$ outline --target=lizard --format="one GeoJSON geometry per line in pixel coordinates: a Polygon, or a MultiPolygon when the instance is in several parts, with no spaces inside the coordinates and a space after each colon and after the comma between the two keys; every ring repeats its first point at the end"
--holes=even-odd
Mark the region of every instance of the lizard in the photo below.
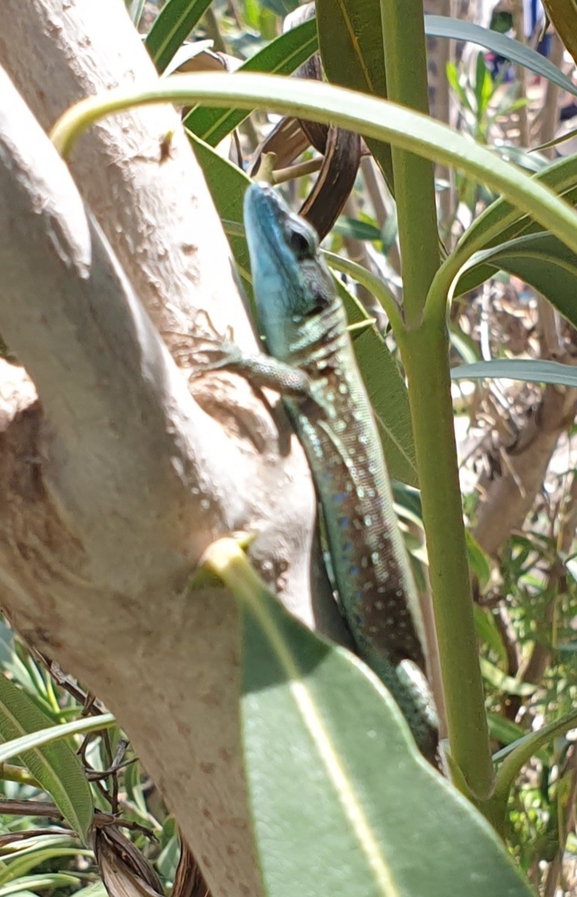
{"type": "Polygon", "coordinates": [[[319,251],[318,236],[312,227],[289,209],[271,187],[251,183],[244,195],[244,223],[251,264],[254,299],[268,354],[245,356],[228,335],[219,338],[218,359],[203,365],[205,369],[225,368],[245,376],[256,388],[269,387],[280,393],[309,463],[323,516],[332,572],[342,612],[360,657],[377,674],[399,706],[424,757],[438,767],[438,723],[426,675],[423,629],[417,593],[409,560],[393,506],[392,492],[380,439],[347,328],[346,313],[332,277],[319,251]]]}

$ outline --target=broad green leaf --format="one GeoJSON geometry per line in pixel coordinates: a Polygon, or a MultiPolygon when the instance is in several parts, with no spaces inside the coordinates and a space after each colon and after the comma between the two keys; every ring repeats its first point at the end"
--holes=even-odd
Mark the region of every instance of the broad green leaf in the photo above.
{"type": "Polygon", "coordinates": [[[228,585],[238,602],[242,623],[242,695],[241,710],[246,772],[256,840],[266,897],[311,897],[356,894],[366,897],[443,897],[454,892],[473,897],[529,897],[530,893],[494,832],[476,810],[420,757],[398,708],[380,682],[351,653],[324,642],[291,617],[267,589],[233,540],[223,538],[208,548],[203,562],[228,585]]]}
{"type": "Polygon", "coordinates": [[[547,233],[525,235],[494,248],[483,252],[471,259],[471,265],[466,266],[457,285],[457,292],[464,292],[470,288],[468,274],[471,269],[476,280],[474,270],[477,262],[485,273],[486,266],[493,267],[493,273],[502,269],[530,284],[547,298],[572,325],[577,326],[577,254],[570,250],[558,239],[547,233]]]}
{"type": "Polygon", "coordinates": [[[159,73],[163,72],[178,49],[202,17],[210,5],[211,0],[168,0],[156,18],[145,40],[146,45],[159,73]]]}
{"type": "Polygon", "coordinates": [[[70,731],[71,723],[58,727],[52,726],[52,720],[41,711],[27,694],[0,675],[0,740],[6,743],[0,751],[0,762],[5,762],[17,754],[30,772],[50,795],[72,829],[78,833],[86,843],[89,828],[92,821],[92,798],[83,768],[77,755],[65,741],[60,740],[56,742],[39,746],[40,739],[47,729],[61,733],[61,738],[70,731]]]}
{"type": "MultiPolygon", "coordinates": [[[[239,67],[238,71],[268,72],[279,74],[291,74],[317,50],[316,20],[310,19],[276,38],[239,67]]],[[[226,109],[203,106],[197,106],[188,113],[184,120],[185,127],[208,144],[214,147],[245,119],[249,113],[233,107],[226,109]]]]}
{"type": "Polygon", "coordinates": [[[495,379],[502,378],[529,382],[558,384],[577,388],[577,367],[550,361],[534,359],[496,359],[459,366],[451,369],[451,378],[455,380],[464,379],[495,379]]]}
{"type": "Polygon", "coordinates": [[[461,19],[432,15],[425,15],[425,32],[428,37],[437,37],[469,42],[482,46],[509,60],[522,66],[572,94],[577,96],[577,87],[550,61],[526,45],[497,32],[461,19]]]}

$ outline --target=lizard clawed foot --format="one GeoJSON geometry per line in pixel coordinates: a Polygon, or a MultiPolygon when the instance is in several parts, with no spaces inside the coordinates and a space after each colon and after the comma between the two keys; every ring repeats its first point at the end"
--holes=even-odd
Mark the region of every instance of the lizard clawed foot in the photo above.
{"type": "Polygon", "coordinates": [[[204,372],[222,369],[234,369],[238,364],[241,358],[240,348],[234,343],[233,330],[228,325],[224,334],[219,334],[206,311],[199,309],[193,320],[189,358],[192,364],[190,375],[194,377],[202,375],[204,372]]]}

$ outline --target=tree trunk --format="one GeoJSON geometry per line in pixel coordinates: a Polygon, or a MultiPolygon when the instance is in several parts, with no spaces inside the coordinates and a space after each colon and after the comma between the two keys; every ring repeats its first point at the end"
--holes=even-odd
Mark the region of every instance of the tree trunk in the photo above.
{"type": "Polygon", "coordinates": [[[217,537],[239,530],[258,532],[250,554],[261,573],[303,621],[338,639],[342,636],[314,538],[315,502],[307,464],[274,395],[266,402],[237,377],[212,375],[190,384],[167,350],[181,348],[199,307],[208,310],[217,330],[233,324],[236,340],[246,349],[257,345],[235,285],[228,248],[201,176],[172,107],[150,107],[102,120],[80,140],[67,169],[42,132],[75,100],[108,87],[153,80],[155,71],[121,1],[4,0],[0,60],[13,82],[2,73],[0,87],[0,334],[28,373],[1,362],[0,571],[5,611],[26,640],[80,680],[114,712],[170,806],[216,897],[259,893],[242,771],[239,726],[239,635],[233,599],[217,585],[186,595],[186,585],[206,547],[217,537]],[[174,130],[168,158],[161,151],[163,139],[174,130]]]}

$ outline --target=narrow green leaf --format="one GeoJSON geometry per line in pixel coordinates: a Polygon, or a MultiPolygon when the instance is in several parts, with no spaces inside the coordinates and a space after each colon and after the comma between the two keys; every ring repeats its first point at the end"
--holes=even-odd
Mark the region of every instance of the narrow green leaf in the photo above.
{"type": "Polygon", "coordinates": [[[577,388],[577,367],[550,361],[534,359],[494,359],[496,360],[477,362],[456,367],[451,370],[451,378],[455,380],[466,379],[497,379],[502,378],[529,382],[558,384],[577,388]]]}
{"type": "MultiPolygon", "coordinates": [[[[26,749],[26,742],[18,744],[18,754],[29,771],[50,795],[72,829],[86,841],[92,818],[92,800],[90,790],[79,758],[69,745],[64,741],[26,749]]],[[[40,711],[28,695],[8,681],[4,676],[0,676],[0,741],[12,742],[25,736],[30,740],[30,733],[47,727],[54,728],[51,719],[40,711]]],[[[5,762],[11,757],[5,757],[0,762],[5,762]]]]}
{"type": "Polygon", "coordinates": [[[79,876],[60,872],[52,872],[43,874],[26,876],[20,879],[11,882],[0,890],[0,897],[10,897],[14,894],[19,894],[24,895],[29,892],[35,897],[37,891],[43,891],[47,890],[54,891],[60,888],[70,888],[78,885],[79,881],[79,876]]]}
{"type": "Polygon", "coordinates": [[[577,303],[576,298],[577,276],[577,254],[570,250],[558,239],[547,233],[525,235],[472,257],[470,265],[465,267],[457,285],[457,292],[463,292],[470,288],[469,271],[476,280],[475,269],[478,263],[484,273],[487,265],[493,268],[493,273],[502,269],[530,284],[547,298],[572,325],[577,326],[577,303]]]}
{"type": "Polygon", "coordinates": [[[115,725],[114,717],[110,714],[102,714],[97,717],[79,719],[66,723],[37,730],[10,741],[0,748],[0,764],[31,750],[59,740],[69,735],[80,734],[107,728],[115,725]]]}
{"type": "Polygon", "coordinates": [[[482,46],[507,59],[522,66],[572,94],[577,96],[577,87],[550,61],[529,47],[502,34],[461,19],[432,15],[425,15],[425,32],[428,37],[437,37],[469,42],[482,46]]]}
{"type": "Polygon", "coordinates": [[[247,244],[244,236],[243,215],[243,194],[251,180],[236,166],[224,159],[209,146],[193,134],[188,132],[192,147],[203,172],[205,179],[221,221],[234,223],[239,229],[236,234],[227,233],[228,239],[238,272],[250,296],[251,293],[250,265],[247,244]]]}
{"type": "Polygon", "coordinates": [[[506,666],[508,659],[506,649],[501,634],[496,626],[494,617],[489,610],[481,607],[475,603],[473,607],[474,611],[475,624],[475,628],[480,639],[485,642],[490,649],[496,654],[499,662],[502,666],[506,666]]]}
{"type": "Polygon", "coordinates": [[[100,117],[130,105],[149,104],[164,100],[175,102],[205,101],[220,106],[237,105],[246,109],[274,107],[284,113],[325,123],[332,123],[376,138],[394,141],[397,146],[439,163],[455,167],[500,193],[540,223],[577,253],[577,217],[574,211],[534,178],[530,178],[483,147],[468,141],[447,126],[400,106],[316,81],[307,82],[253,73],[236,74],[230,77],[202,73],[191,75],[173,76],[139,90],[113,90],[102,96],[83,100],[63,115],[51,132],[53,143],[63,155],[67,154],[80,132],[100,117]]]}
{"type": "Polygon", "coordinates": [[[381,241],[382,237],[381,232],[376,226],[367,222],[342,216],[337,219],[333,228],[333,232],[346,237],[350,237],[357,240],[370,241],[381,241]]]}
{"type": "Polygon", "coordinates": [[[129,15],[135,27],[138,27],[142,14],[146,0],[132,0],[129,7],[129,15]]]}
{"type": "Polygon", "coordinates": [[[467,529],[466,535],[468,562],[482,589],[484,589],[488,583],[491,571],[489,558],[471,533],[467,529]]]}
{"type": "Polygon", "coordinates": [[[373,327],[364,332],[354,340],[354,346],[360,371],[372,406],[381,439],[390,476],[416,487],[418,483],[418,478],[407,391],[396,361],[373,327]]]}
{"type": "Polygon", "coordinates": [[[505,811],[514,781],[524,764],[543,747],[568,731],[577,724],[577,712],[573,711],[548,724],[538,731],[529,733],[513,745],[509,745],[494,755],[495,760],[504,758],[502,763],[497,772],[495,791],[492,801],[495,809],[505,811]]]}
{"type": "Polygon", "coordinates": [[[484,658],[480,658],[480,663],[482,675],[493,687],[508,694],[512,694],[522,697],[528,697],[535,693],[537,686],[530,683],[521,682],[508,675],[484,658]]]}
{"type": "MultiPolygon", "coordinates": [[[[455,251],[463,258],[470,256],[475,251],[497,246],[523,234],[542,232],[544,228],[528,215],[523,214],[505,199],[501,198],[490,205],[473,223],[467,230],[459,242],[455,251]]],[[[577,155],[564,159],[558,160],[541,170],[534,176],[536,181],[545,184],[570,203],[577,201],[577,155]]],[[[493,275],[494,269],[489,265],[469,268],[466,282],[460,280],[457,288],[452,291],[455,297],[467,290],[475,288],[493,275]]]]}
{"type": "Polygon", "coordinates": [[[82,856],[92,859],[93,855],[92,850],[82,849],[72,844],[67,847],[47,846],[42,849],[32,849],[26,852],[22,851],[11,857],[3,857],[3,862],[0,866],[0,888],[7,882],[27,875],[29,871],[42,864],[66,857],[71,858],[82,856]]]}
{"type": "Polygon", "coordinates": [[[468,897],[529,897],[530,890],[522,881],[496,835],[476,810],[419,756],[400,711],[383,686],[353,654],[322,641],[291,617],[264,585],[234,541],[223,538],[208,548],[203,562],[225,582],[237,599],[242,621],[242,721],[246,771],[256,839],[266,897],[309,897],[356,894],[366,897],[444,897],[451,893],[466,893],[468,897]]]}
{"type": "MultiPolygon", "coordinates": [[[[238,71],[266,72],[280,74],[291,74],[317,50],[316,20],[311,18],[273,40],[239,67],[238,71]]],[[[208,144],[214,147],[251,113],[233,107],[226,109],[203,106],[197,106],[188,113],[184,120],[185,127],[208,144]]]]}
{"type": "MultiPolygon", "coordinates": [[[[390,352],[382,336],[370,325],[360,333],[352,333],[355,352],[360,372],[372,406],[390,476],[402,482],[417,487],[418,478],[407,390],[396,360],[390,352]]],[[[349,327],[367,321],[368,314],[346,288],[340,279],[335,279],[337,289],[346,309],[349,327]]],[[[336,258],[331,252],[330,263],[336,258]]]]}
{"type": "MultiPolygon", "coordinates": [[[[385,99],[387,95],[380,0],[316,0],[316,14],[319,25],[319,46],[324,70],[328,79],[331,83],[385,99]]],[[[391,190],[393,183],[391,148],[387,142],[369,137],[367,143],[391,190]]]]}
{"type": "Polygon", "coordinates": [[[155,20],[145,40],[147,48],[159,72],[163,72],[178,49],[210,6],[211,0],[168,0],[155,20]]]}

